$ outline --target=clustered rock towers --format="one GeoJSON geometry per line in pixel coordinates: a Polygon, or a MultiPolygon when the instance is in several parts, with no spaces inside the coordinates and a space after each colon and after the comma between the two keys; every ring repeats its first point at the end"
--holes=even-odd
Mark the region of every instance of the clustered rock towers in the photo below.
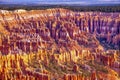
{"type": "MultiPolygon", "coordinates": [[[[0,26],[1,30],[0,39],[0,50],[1,54],[7,56],[5,57],[1,57],[3,67],[1,67],[1,74],[2,78],[0,79],[6,78],[6,80],[7,80],[9,75],[8,76],[6,75],[7,67],[13,68],[17,68],[17,69],[21,67],[20,71],[22,71],[25,76],[23,76],[21,72],[16,73],[16,71],[12,72],[19,75],[18,77],[22,80],[28,80],[26,79],[34,80],[32,79],[39,80],[50,80],[50,76],[48,74],[44,74],[34,73],[26,68],[24,57],[20,57],[21,54],[28,54],[33,52],[38,53],[41,49],[42,53],[40,54],[45,54],[44,51],[50,51],[51,55],[50,56],[55,62],[60,63],[71,61],[76,62],[79,58],[82,59],[87,56],[87,59],[97,60],[97,62],[101,62],[105,65],[112,67],[114,67],[119,68],[120,64],[117,61],[116,57],[118,52],[115,51],[111,52],[116,54],[111,54],[115,57],[113,58],[110,56],[103,53],[101,52],[105,50],[99,45],[99,41],[95,37],[105,39],[106,43],[114,44],[116,48],[119,48],[120,38],[120,14],[118,13],[112,13],[90,12],[73,12],[69,10],[56,8],[58,9],[39,10],[23,11],[25,10],[7,11],[1,10],[0,15],[0,26]],[[20,56],[16,58],[11,58],[11,60],[7,59],[8,61],[4,60],[8,57],[8,55],[15,57],[17,55],[16,54],[20,56]],[[9,64],[10,62],[11,66],[6,66],[6,64],[9,64]],[[92,52],[97,52],[96,54],[90,53],[92,52]],[[35,76],[39,77],[40,78],[35,78],[35,76]],[[58,54],[60,55],[55,55],[58,54]],[[13,64],[16,63],[18,64],[13,64]]],[[[81,76],[82,75],[76,75],[66,74],[63,79],[66,80],[85,80],[89,79],[94,80],[96,79],[96,72],[93,71],[91,74],[91,77],[86,78],[81,76]]],[[[41,56],[40,60],[46,61],[45,62],[47,66],[49,62],[49,59],[45,57],[41,56]]],[[[74,73],[78,71],[77,66],[76,64],[73,68],[74,73]]],[[[112,51],[108,52],[109,53],[112,51]]]]}
{"type": "MultiPolygon", "coordinates": [[[[4,38],[2,38],[1,50],[2,54],[7,54],[11,52],[12,54],[13,52],[11,51],[15,51],[15,48],[22,50],[24,52],[37,51],[39,46],[41,46],[40,42],[50,42],[54,40],[55,40],[57,43],[59,39],[66,40],[71,40],[69,39],[75,40],[77,36],[83,32],[83,31],[94,34],[102,38],[106,39],[106,42],[116,44],[116,45],[118,44],[120,39],[119,35],[120,29],[120,25],[119,14],[115,13],[111,13],[89,12],[74,12],[62,9],[54,9],[56,10],[37,11],[21,12],[17,11],[13,12],[7,12],[1,15],[1,25],[8,31],[9,35],[4,38]],[[29,15],[29,16],[27,15],[28,13],[29,15]],[[44,14],[41,14],[42,13],[44,14]]],[[[2,11],[0,12],[2,13],[2,11]]]]}

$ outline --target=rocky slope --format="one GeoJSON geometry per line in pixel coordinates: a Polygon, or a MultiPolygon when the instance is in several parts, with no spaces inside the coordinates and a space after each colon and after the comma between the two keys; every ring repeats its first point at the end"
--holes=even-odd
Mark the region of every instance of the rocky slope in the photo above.
{"type": "Polygon", "coordinates": [[[66,9],[54,8],[56,9],[38,10],[30,10],[32,11],[18,10],[12,11],[0,10],[0,49],[1,53],[0,60],[0,76],[1,80],[15,79],[19,80],[49,80],[53,79],[62,80],[97,80],[95,79],[102,80],[106,79],[109,80],[120,80],[120,54],[119,50],[120,46],[120,13],[112,13],[90,12],[74,12],[66,9]]]}

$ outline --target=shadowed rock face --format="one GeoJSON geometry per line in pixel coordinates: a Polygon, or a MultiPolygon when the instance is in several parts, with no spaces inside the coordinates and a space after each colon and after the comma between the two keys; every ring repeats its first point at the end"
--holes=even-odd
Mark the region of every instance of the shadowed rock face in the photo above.
{"type": "Polygon", "coordinates": [[[112,13],[90,12],[73,12],[69,10],[56,8],[57,9],[39,10],[26,11],[24,10],[9,11],[1,10],[0,13],[0,47],[1,55],[0,60],[2,64],[0,66],[1,71],[0,72],[1,79],[5,79],[14,78],[14,76],[12,76],[8,77],[10,72],[11,71],[13,72],[11,73],[16,75],[16,79],[20,79],[27,80],[27,79],[34,80],[40,79],[41,80],[59,79],[66,80],[87,80],[104,79],[107,77],[108,80],[117,80],[120,75],[120,57],[119,53],[120,37],[120,14],[118,13],[112,13]],[[112,48],[117,50],[109,50],[105,51],[106,48],[112,48]],[[4,76],[7,74],[8,76],[4,76]],[[102,44],[103,46],[100,45],[102,44]],[[6,56],[1,56],[4,55],[6,56]]]}

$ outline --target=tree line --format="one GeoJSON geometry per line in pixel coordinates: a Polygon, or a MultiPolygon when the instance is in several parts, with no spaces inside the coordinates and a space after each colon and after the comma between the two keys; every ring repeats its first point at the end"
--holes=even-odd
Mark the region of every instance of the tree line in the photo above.
{"type": "Polygon", "coordinates": [[[20,9],[31,10],[35,10],[33,9],[38,10],[43,10],[51,8],[62,8],[69,9],[75,11],[83,11],[81,12],[88,11],[93,11],[106,12],[120,12],[120,6],[118,5],[116,5],[112,6],[114,5],[110,6],[75,6],[71,5],[73,6],[69,5],[65,6],[67,5],[39,5],[35,6],[37,5],[32,6],[28,5],[0,5],[0,9],[7,10],[13,10],[20,9]]]}

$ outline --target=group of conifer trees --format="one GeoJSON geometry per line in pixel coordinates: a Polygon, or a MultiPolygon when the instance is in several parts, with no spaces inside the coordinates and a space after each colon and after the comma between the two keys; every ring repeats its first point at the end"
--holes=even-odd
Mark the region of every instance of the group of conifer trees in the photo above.
{"type": "Polygon", "coordinates": [[[27,5],[11,5],[13,6],[9,5],[0,5],[0,9],[9,10],[23,9],[27,10],[31,10],[35,9],[38,10],[42,10],[52,8],[62,8],[69,9],[75,11],[93,11],[106,12],[120,12],[120,6],[119,5],[109,6],[76,6],[70,5],[72,6],[68,5],[67,6],[65,5],[33,5],[35,6],[27,5]]]}

